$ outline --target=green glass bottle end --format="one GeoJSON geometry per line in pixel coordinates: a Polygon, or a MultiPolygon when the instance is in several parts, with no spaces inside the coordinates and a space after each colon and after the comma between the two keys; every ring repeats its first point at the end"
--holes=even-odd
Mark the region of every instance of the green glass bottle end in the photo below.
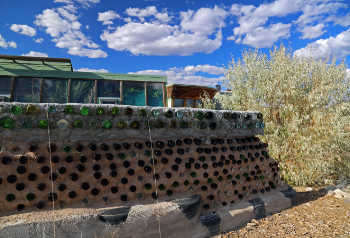
{"type": "Polygon", "coordinates": [[[102,128],[108,129],[108,130],[112,128],[112,123],[110,121],[106,120],[105,120],[102,125],[104,127],[102,128]]]}
{"type": "Polygon", "coordinates": [[[119,113],[119,109],[115,107],[114,107],[110,109],[110,113],[113,115],[118,115],[119,113]]]}
{"type": "Polygon", "coordinates": [[[10,113],[14,115],[20,115],[22,112],[22,108],[20,106],[16,105],[12,106],[10,109],[10,113]]]}
{"type": "Polygon", "coordinates": [[[9,128],[13,127],[14,123],[12,119],[10,118],[3,118],[1,121],[1,125],[5,128],[9,128]]]}
{"type": "Polygon", "coordinates": [[[66,114],[73,114],[74,113],[74,109],[73,106],[69,105],[67,105],[66,107],[65,105],[65,110],[64,110],[66,114]]]}
{"type": "Polygon", "coordinates": [[[45,120],[40,120],[38,126],[42,129],[46,129],[48,126],[48,122],[45,120]]]}
{"type": "Polygon", "coordinates": [[[80,109],[82,115],[88,115],[90,113],[90,109],[88,107],[84,106],[80,109]]]}

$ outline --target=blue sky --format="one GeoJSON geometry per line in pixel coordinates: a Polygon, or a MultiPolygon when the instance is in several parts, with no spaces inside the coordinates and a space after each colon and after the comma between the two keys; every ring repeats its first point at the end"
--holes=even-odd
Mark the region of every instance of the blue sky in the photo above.
{"type": "MultiPolygon", "coordinates": [[[[0,54],[13,55],[44,56],[59,58],[71,58],[74,70],[119,73],[132,73],[168,76],[168,83],[193,84],[208,86],[214,86],[224,80],[223,65],[227,66],[233,55],[236,59],[241,57],[242,50],[259,46],[260,50],[268,55],[269,47],[282,43],[292,46],[293,52],[297,54],[310,43],[323,55],[330,53],[339,59],[350,54],[350,0],[279,0],[273,1],[245,0],[203,0],[199,1],[181,0],[172,1],[150,0],[117,1],[95,0],[13,0],[0,2],[0,54]]],[[[348,55],[345,62],[350,60],[348,55]]]]}

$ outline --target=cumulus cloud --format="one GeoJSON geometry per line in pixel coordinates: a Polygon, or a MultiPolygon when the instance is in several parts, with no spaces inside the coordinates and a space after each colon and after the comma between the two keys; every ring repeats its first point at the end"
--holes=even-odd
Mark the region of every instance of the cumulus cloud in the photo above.
{"type": "Polygon", "coordinates": [[[62,3],[71,4],[74,2],[71,0],[54,0],[55,3],[62,3]]]}
{"type": "Polygon", "coordinates": [[[74,68],[74,71],[89,72],[96,72],[105,73],[109,73],[109,71],[105,69],[93,69],[85,68],[81,68],[76,70],[74,68]]]}
{"type": "Polygon", "coordinates": [[[211,74],[219,75],[223,75],[224,73],[223,67],[219,67],[207,64],[203,65],[191,66],[186,66],[184,69],[185,72],[203,72],[211,74]]]}
{"type": "Polygon", "coordinates": [[[97,22],[98,21],[102,21],[102,24],[105,25],[113,24],[114,23],[110,20],[112,20],[116,18],[121,18],[120,15],[115,12],[110,10],[110,11],[105,12],[101,13],[99,11],[98,16],[97,22]]]}
{"type": "Polygon", "coordinates": [[[13,41],[10,42],[5,40],[0,34],[0,47],[7,49],[7,47],[17,48],[17,44],[13,41]]]}
{"type": "Polygon", "coordinates": [[[302,34],[301,39],[306,39],[308,38],[313,39],[317,38],[327,31],[322,29],[325,27],[325,24],[321,23],[314,26],[306,26],[301,30],[302,34]]]}
{"type": "Polygon", "coordinates": [[[305,56],[309,55],[307,53],[309,49],[315,49],[317,54],[321,57],[326,57],[329,53],[331,57],[332,56],[334,55],[338,60],[346,55],[350,55],[350,29],[346,30],[348,31],[344,31],[339,34],[335,37],[331,37],[327,39],[321,39],[309,44],[305,47],[295,51],[294,54],[296,56],[305,56]]]}
{"type": "Polygon", "coordinates": [[[39,38],[37,39],[33,39],[36,43],[40,43],[45,40],[43,38],[39,38]]]}
{"type": "Polygon", "coordinates": [[[211,74],[223,75],[223,71],[219,67],[206,64],[207,65],[187,66],[184,68],[177,68],[179,67],[170,68],[167,70],[153,70],[153,69],[134,72],[130,72],[127,74],[137,74],[154,75],[167,76],[168,82],[170,84],[182,84],[197,85],[213,87],[214,86],[226,78],[223,76],[215,78],[213,77],[206,77],[195,75],[196,72],[205,72],[211,74]]]}
{"type": "Polygon", "coordinates": [[[12,31],[25,35],[30,36],[32,37],[36,35],[36,30],[33,28],[27,25],[12,24],[10,28],[12,31]]]}
{"type": "MultiPolygon", "coordinates": [[[[179,55],[183,56],[187,55],[191,55],[196,52],[200,52],[211,53],[222,45],[222,35],[221,28],[225,26],[224,20],[229,13],[224,10],[216,6],[213,9],[209,8],[201,8],[195,13],[191,10],[180,13],[181,17],[180,25],[173,26],[155,21],[150,23],[148,22],[129,22],[123,26],[117,27],[115,31],[104,30],[101,39],[107,42],[108,47],[120,51],[128,51],[135,55],[143,54],[146,55],[179,55]],[[216,37],[210,40],[211,35],[216,37]]],[[[156,13],[156,8],[149,8],[147,9],[136,9],[126,11],[130,15],[140,17],[141,21],[143,17],[156,13]]]]}
{"type": "Polygon", "coordinates": [[[239,44],[240,43],[252,46],[267,47],[272,46],[274,42],[281,38],[288,38],[290,35],[290,29],[293,24],[274,23],[266,25],[271,17],[282,17],[300,12],[302,13],[298,19],[292,22],[297,26],[298,31],[302,33],[301,39],[310,38],[316,38],[322,35],[326,31],[322,29],[326,26],[324,23],[326,15],[329,16],[333,16],[333,18],[328,18],[329,21],[335,21],[337,11],[342,8],[347,8],[347,4],[341,3],[340,0],[336,1],[330,0],[277,0],[271,3],[266,3],[262,4],[258,7],[251,5],[246,5],[234,4],[231,6],[230,13],[238,18],[239,26],[233,29],[233,36],[227,37],[227,40],[235,40],[235,43],[239,44]],[[263,36],[258,34],[269,34],[263,36]]]}
{"type": "Polygon", "coordinates": [[[125,13],[130,16],[137,17],[139,18],[141,22],[144,22],[145,21],[145,17],[153,16],[159,20],[163,22],[169,22],[173,16],[169,16],[167,10],[166,12],[166,8],[164,9],[162,9],[162,13],[159,13],[156,8],[155,6],[149,6],[144,9],[136,8],[131,8],[131,7],[126,9],[125,13]]]}
{"type": "Polygon", "coordinates": [[[36,20],[34,23],[38,26],[45,28],[46,33],[50,34],[53,38],[52,42],[55,42],[57,47],[65,49],[68,49],[68,54],[75,55],[92,58],[103,58],[107,57],[107,53],[100,49],[99,50],[100,46],[92,41],[89,37],[85,36],[80,29],[82,25],[81,23],[77,21],[78,17],[74,15],[75,8],[70,7],[66,8],[61,7],[56,9],[46,9],[40,14],[36,16],[36,20]]]}
{"type": "Polygon", "coordinates": [[[46,53],[37,52],[33,51],[30,51],[30,52],[26,54],[22,54],[22,56],[26,56],[37,57],[48,57],[48,54],[46,53]]]}

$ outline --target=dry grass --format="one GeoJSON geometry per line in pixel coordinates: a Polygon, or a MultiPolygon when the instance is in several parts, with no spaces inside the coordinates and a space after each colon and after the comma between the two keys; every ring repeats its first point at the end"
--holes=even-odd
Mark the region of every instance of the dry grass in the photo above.
{"type": "Polygon", "coordinates": [[[350,202],[343,199],[338,199],[324,193],[319,192],[319,188],[314,188],[314,191],[306,192],[304,187],[293,187],[297,192],[297,205],[291,208],[267,217],[258,221],[254,220],[252,222],[253,224],[242,227],[238,230],[229,232],[216,237],[224,238],[263,237],[346,237],[350,237],[350,202]]]}

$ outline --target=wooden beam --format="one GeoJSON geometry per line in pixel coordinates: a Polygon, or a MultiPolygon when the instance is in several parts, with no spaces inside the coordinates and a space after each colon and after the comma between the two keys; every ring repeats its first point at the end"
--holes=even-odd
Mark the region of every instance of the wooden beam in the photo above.
{"type": "Polygon", "coordinates": [[[174,107],[174,100],[176,99],[172,98],[172,103],[171,107],[174,107]]]}
{"type": "Polygon", "coordinates": [[[148,101],[147,88],[147,82],[145,82],[145,87],[144,85],[145,89],[145,106],[148,106],[148,101]]]}
{"type": "Polygon", "coordinates": [[[184,103],[183,107],[186,107],[186,99],[183,99],[184,103]]]}
{"type": "Polygon", "coordinates": [[[167,95],[165,84],[163,81],[162,91],[163,89],[163,107],[166,107],[166,93],[167,95]]]}
{"type": "Polygon", "coordinates": [[[95,89],[94,87],[95,91],[95,95],[94,93],[95,99],[94,101],[96,105],[97,103],[97,80],[95,80],[95,89]]]}
{"type": "Polygon", "coordinates": [[[71,89],[71,79],[68,79],[68,90],[67,103],[70,103],[70,99],[71,89]]]}
{"type": "Polygon", "coordinates": [[[43,92],[44,78],[41,78],[41,85],[40,90],[39,103],[42,103],[43,92]]]}
{"type": "Polygon", "coordinates": [[[120,81],[120,95],[121,105],[123,105],[123,81],[120,81]]]}
{"type": "Polygon", "coordinates": [[[10,102],[13,102],[14,86],[15,82],[15,77],[12,77],[11,89],[10,102]]]}

